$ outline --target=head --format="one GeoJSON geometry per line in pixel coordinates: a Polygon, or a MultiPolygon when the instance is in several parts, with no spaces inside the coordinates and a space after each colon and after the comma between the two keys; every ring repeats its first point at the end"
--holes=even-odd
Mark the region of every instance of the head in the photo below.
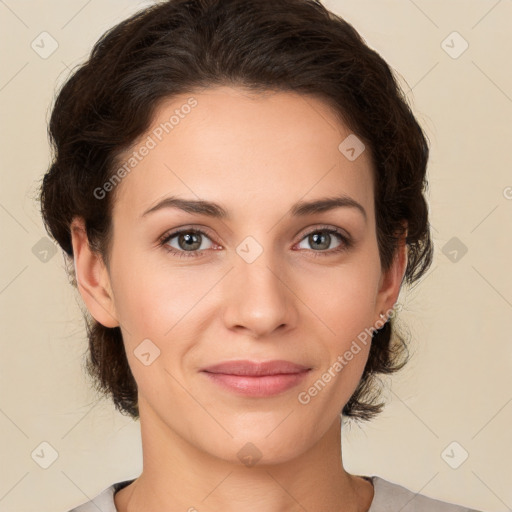
{"type": "MultiPolygon", "coordinates": [[[[40,188],[44,224],[70,260],[69,271],[87,306],[88,368],[99,389],[110,395],[119,410],[136,418],[142,410],[208,450],[222,454],[227,430],[237,439],[262,439],[292,406],[297,410],[283,430],[283,438],[313,440],[338,416],[368,421],[381,411],[379,375],[398,371],[408,360],[407,344],[396,328],[393,308],[402,284],[417,281],[431,265],[432,253],[425,196],[428,143],[387,63],[365,43],[352,26],[313,0],[170,0],[145,9],[108,31],[96,44],[89,59],[72,74],[57,96],[49,126],[55,156],[40,188]],[[287,359],[312,368],[303,385],[269,398],[234,397],[204,379],[203,367],[232,359],[287,359]],[[196,206],[154,208],[169,198],[210,202],[199,213],[196,206]],[[306,208],[305,203],[343,197],[342,206],[306,208]],[[203,436],[204,421],[212,421],[211,436],[203,436]],[[326,385],[307,392],[318,378],[326,385]],[[197,407],[191,396],[208,408],[212,415],[197,407]],[[222,428],[211,418],[223,417],[222,428]],[[330,369],[331,379],[321,378],[330,369]]],[[[284,455],[285,445],[277,435],[272,453],[284,455]]]]}

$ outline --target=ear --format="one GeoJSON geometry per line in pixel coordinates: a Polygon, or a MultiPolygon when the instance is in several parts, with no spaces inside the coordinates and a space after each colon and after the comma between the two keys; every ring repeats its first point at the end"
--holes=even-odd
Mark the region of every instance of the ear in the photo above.
{"type": "Polygon", "coordinates": [[[393,308],[398,298],[405,273],[408,259],[407,254],[407,246],[405,242],[407,235],[407,227],[401,237],[392,263],[388,271],[383,273],[380,280],[375,312],[377,321],[380,317],[380,313],[384,313],[386,321],[388,316],[387,312],[393,308]]]}
{"type": "Polygon", "coordinates": [[[76,279],[78,288],[88,310],[95,320],[106,327],[114,327],[119,326],[115,310],[112,290],[109,275],[103,260],[99,254],[91,250],[89,243],[83,218],[79,217],[75,217],[70,225],[71,231],[76,279]]]}

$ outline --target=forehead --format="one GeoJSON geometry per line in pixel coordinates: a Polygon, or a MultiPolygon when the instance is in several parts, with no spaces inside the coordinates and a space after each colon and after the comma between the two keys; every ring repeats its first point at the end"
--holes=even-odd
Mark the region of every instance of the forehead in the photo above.
{"type": "Polygon", "coordinates": [[[350,161],[339,148],[348,137],[355,137],[326,103],[317,97],[282,91],[258,93],[227,87],[217,87],[175,97],[162,102],[156,110],[150,127],[122,157],[119,165],[124,165],[126,171],[122,180],[117,186],[114,213],[136,217],[160,198],[170,194],[190,198],[203,198],[232,206],[238,216],[255,214],[248,207],[252,204],[285,207],[300,200],[340,193],[346,193],[364,205],[369,214],[373,212],[373,175],[370,151],[368,147],[355,159],[350,161]]]}

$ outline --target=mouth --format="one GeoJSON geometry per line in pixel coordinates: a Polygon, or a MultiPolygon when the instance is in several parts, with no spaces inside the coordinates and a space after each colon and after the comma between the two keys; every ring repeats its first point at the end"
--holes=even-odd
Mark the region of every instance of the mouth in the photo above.
{"type": "Polygon", "coordinates": [[[312,368],[287,361],[280,360],[278,361],[257,362],[249,361],[228,361],[205,368],[200,371],[211,381],[220,386],[225,390],[242,395],[256,397],[267,397],[280,394],[296,386],[303,381],[312,368]]]}

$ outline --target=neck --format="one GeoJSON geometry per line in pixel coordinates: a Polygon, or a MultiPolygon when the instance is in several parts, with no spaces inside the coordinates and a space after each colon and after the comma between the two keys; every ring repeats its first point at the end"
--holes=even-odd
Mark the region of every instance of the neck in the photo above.
{"type": "Polygon", "coordinates": [[[116,507],[119,512],[144,512],[152,510],[170,511],[179,510],[194,512],[199,511],[253,512],[264,510],[268,512],[286,512],[294,510],[321,510],[327,512],[367,512],[373,497],[373,487],[369,482],[348,473],[343,468],[341,450],[341,420],[339,416],[324,435],[316,444],[293,459],[273,464],[261,464],[247,465],[217,458],[191,444],[154,417],[149,421],[145,421],[148,411],[141,409],[141,428],[143,452],[143,471],[137,480],[114,495],[116,507]]]}

